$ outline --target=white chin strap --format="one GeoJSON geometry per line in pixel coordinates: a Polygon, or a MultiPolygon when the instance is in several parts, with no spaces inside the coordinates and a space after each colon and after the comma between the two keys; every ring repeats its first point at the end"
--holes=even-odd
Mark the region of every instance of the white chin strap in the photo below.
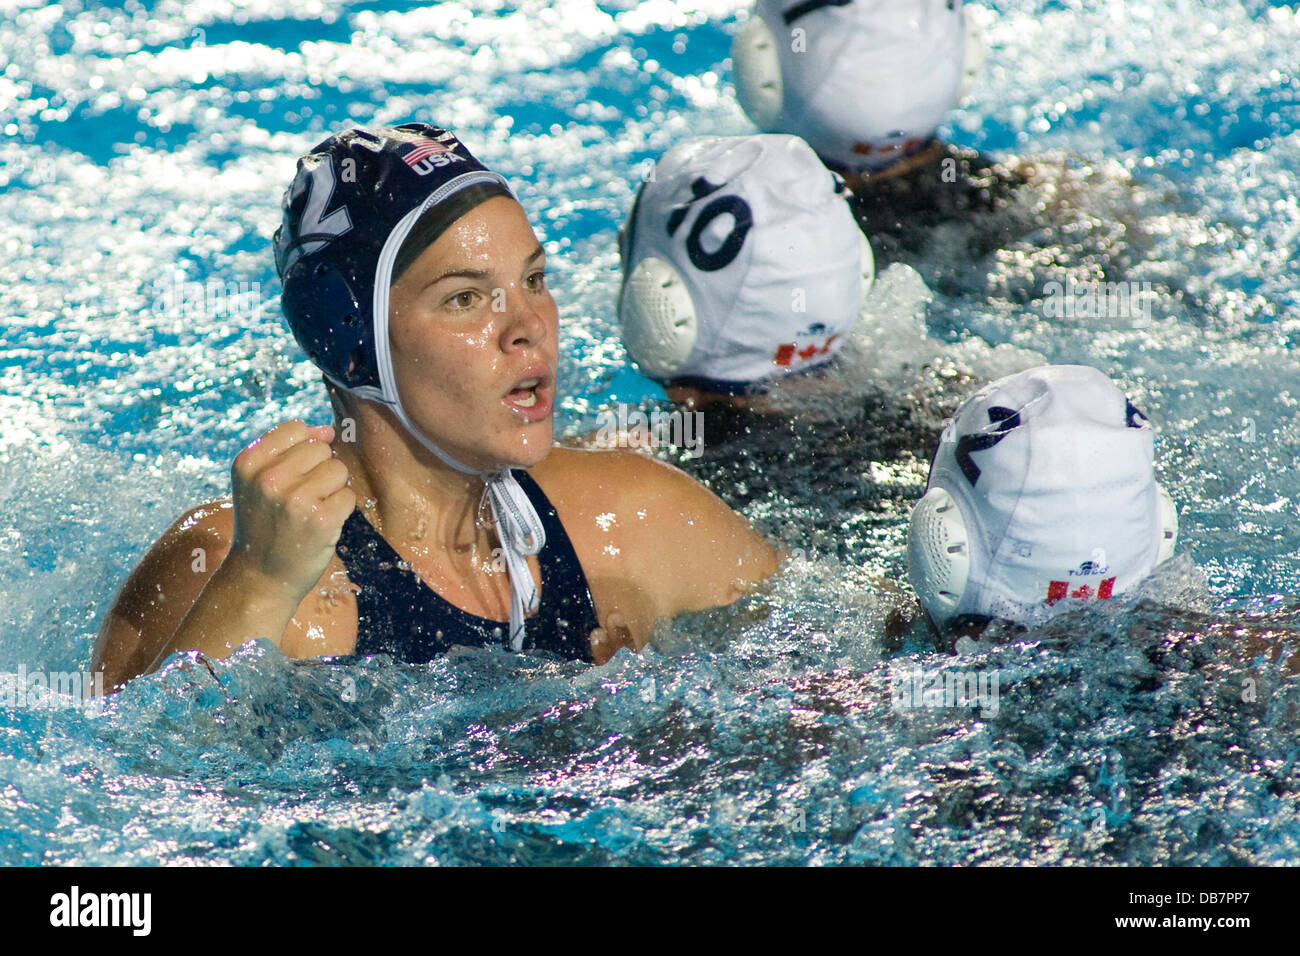
{"type": "MultiPolygon", "coordinates": [[[[408,431],[443,462],[460,473],[479,476],[485,483],[484,496],[488,498],[506,564],[511,589],[510,612],[510,647],[517,652],[522,650],[525,633],[525,616],[537,612],[540,602],[540,596],[525,557],[538,554],[546,542],[545,530],[531,501],[508,468],[495,473],[478,471],[457,461],[429,440],[409,419],[399,399],[388,404],[408,431]]],[[[381,370],[386,363],[391,376],[391,357],[380,360],[381,370]]]]}
{"type": "Polygon", "coordinates": [[[389,295],[393,264],[403,242],[422,214],[460,189],[481,182],[498,182],[506,186],[505,180],[494,173],[479,171],[459,176],[445,184],[399,221],[386,241],[377,264],[373,298],[374,340],[381,388],[366,386],[351,390],[356,394],[381,402],[391,409],[406,429],[443,463],[460,473],[479,476],[485,483],[484,494],[489,500],[495,525],[505,559],[511,591],[510,612],[510,647],[517,652],[523,649],[526,616],[539,610],[540,596],[526,560],[527,555],[537,555],[546,543],[545,530],[533,504],[508,468],[495,472],[480,471],[460,463],[436,445],[413,424],[403,407],[394,376],[389,336],[389,295]]]}
{"type": "MultiPolygon", "coordinates": [[[[907,548],[908,577],[915,594],[937,625],[941,625],[954,616],[962,603],[972,576],[973,550],[966,522],[956,501],[944,488],[930,488],[915,506],[909,520],[907,548]]],[[[1176,505],[1162,486],[1157,483],[1160,530],[1159,543],[1155,565],[1159,565],[1174,555],[1179,525],[1176,505]]]]}

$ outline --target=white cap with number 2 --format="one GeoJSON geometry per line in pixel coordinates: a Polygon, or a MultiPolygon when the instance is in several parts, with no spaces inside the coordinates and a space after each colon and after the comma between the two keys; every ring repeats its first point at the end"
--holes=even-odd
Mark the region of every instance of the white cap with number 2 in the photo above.
{"type": "Polygon", "coordinates": [[[1107,599],[1131,588],[1174,552],[1179,524],[1174,503],[1154,479],[1153,430],[1148,420],[1100,370],[1084,366],[1048,365],[1032,369],[987,384],[963,404],[943,432],[931,469],[926,493],[911,514],[907,552],[909,577],[918,598],[938,625],[965,614],[1033,623],[1083,601],[1107,599]]]}

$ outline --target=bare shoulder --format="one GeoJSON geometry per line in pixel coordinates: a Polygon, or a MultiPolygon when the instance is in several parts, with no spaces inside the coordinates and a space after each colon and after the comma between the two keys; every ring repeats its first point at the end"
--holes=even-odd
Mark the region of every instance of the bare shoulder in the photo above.
{"type": "MultiPolygon", "coordinates": [[[[169,585],[180,586],[181,591],[198,581],[198,588],[229,553],[234,527],[233,507],[229,499],[220,499],[197,506],[184,513],[160,536],[130,576],[119,597],[119,604],[126,598],[134,611],[142,592],[162,584],[164,593],[169,585]]],[[[150,598],[149,605],[157,603],[150,598]]]]}
{"type": "MultiPolygon", "coordinates": [[[[92,659],[92,670],[103,670],[105,687],[113,687],[150,670],[230,550],[234,536],[234,512],[230,499],[219,499],[196,507],[183,514],[161,535],[129,575],[103,621],[92,659]]],[[[355,646],[357,627],[355,593],[341,560],[335,555],[312,593],[306,595],[282,637],[281,650],[290,657],[348,654],[355,646]]]]}
{"type": "Polygon", "coordinates": [[[650,498],[666,502],[675,501],[687,506],[718,500],[706,488],[674,466],[635,451],[625,450],[590,450],[557,448],[539,465],[530,471],[553,500],[558,494],[571,509],[604,510],[628,502],[645,501],[650,498]]]}
{"type": "Polygon", "coordinates": [[[662,544],[663,535],[686,531],[698,523],[714,530],[748,528],[748,524],[698,481],[671,465],[635,451],[555,449],[543,463],[530,471],[554,506],[568,531],[598,527],[620,549],[634,546],[639,539],[662,544]]]}
{"type": "Polygon", "coordinates": [[[552,502],[590,577],[634,583],[642,598],[654,606],[657,617],[729,603],[756,582],[769,576],[777,567],[777,554],[768,541],[707,488],[675,467],[636,452],[620,450],[556,450],[531,472],[552,502]]]}
{"type": "Polygon", "coordinates": [[[226,498],[191,508],[168,527],[131,572],[104,619],[93,654],[92,670],[104,670],[106,686],[113,686],[147,670],[157,652],[175,630],[209,578],[228,553],[233,533],[233,508],[226,498]]]}
{"type": "Polygon", "coordinates": [[[161,537],[160,542],[168,546],[183,544],[196,544],[200,546],[206,543],[219,549],[223,556],[230,546],[234,528],[234,512],[232,502],[228,497],[205,503],[189,510],[174,522],[161,537]]]}

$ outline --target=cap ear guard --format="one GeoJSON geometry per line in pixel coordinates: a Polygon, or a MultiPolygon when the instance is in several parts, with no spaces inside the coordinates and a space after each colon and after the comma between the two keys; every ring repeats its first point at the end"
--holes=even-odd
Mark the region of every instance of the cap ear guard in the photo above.
{"type": "Polygon", "coordinates": [[[784,91],[780,60],[775,39],[763,20],[753,11],[749,20],[736,36],[731,46],[737,98],[743,110],[760,130],[774,131],[784,105],[784,91]]]}
{"type": "Polygon", "coordinates": [[[623,337],[631,357],[653,378],[669,378],[681,371],[695,347],[698,331],[696,310],[685,280],[673,265],[658,257],[647,257],[639,262],[627,278],[621,294],[619,311],[623,337]]]}
{"type": "Polygon", "coordinates": [[[1156,561],[1157,566],[1173,556],[1176,548],[1179,528],[1179,522],[1177,508],[1173,500],[1163,487],[1157,483],[1156,487],[1158,495],[1159,507],[1160,541],[1156,561]]]}
{"type": "MultiPolygon", "coordinates": [[[[908,574],[913,590],[937,626],[942,626],[956,616],[968,586],[971,572],[971,550],[966,523],[956,502],[946,490],[936,487],[929,490],[913,509],[909,522],[907,550],[908,574]]],[[[1159,511],[1160,540],[1155,565],[1160,565],[1174,555],[1177,542],[1179,522],[1176,504],[1162,486],[1157,484],[1159,511]]]]}
{"type": "Polygon", "coordinates": [[[966,10],[964,21],[966,30],[963,73],[957,93],[958,105],[966,100],[982,71],[986,56],[986,45],[982,29],[966,10]]]}
{"type": "Polygon", "coordinates": [[[281,307],[291,331],[308,358],[331,380],[346,388],[361,388],[378,379],[378,371],[374,364],[373,332],[366,316],[366,308],[345,274],[331,263],[299,259],[285,272],[281,301],[281,307]],[[327,325],[311,321],[310,317],[342,313],[341,318],[327,325]]]}
{"type": "Polygon", "coordinates": [[[971,574],[971,546],[965,521],[956,500],[944,489],[935,487],[928,490],[912,511],[909,521],[907,555],[909,580],[918,598],[936,624],[940,626],[955,615],[964,598],[971,574]]]}

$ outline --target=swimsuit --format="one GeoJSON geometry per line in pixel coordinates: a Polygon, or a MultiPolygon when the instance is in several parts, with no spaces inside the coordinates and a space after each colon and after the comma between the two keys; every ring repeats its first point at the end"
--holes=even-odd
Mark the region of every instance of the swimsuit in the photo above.
{"type": "MultiPolygon", "coordinates": [[[[425,584],[415,571],[404,568],[402,559],[357,508],[345,523],[336,549],[353,584],[361,589],[357,596],[358,628],[355,655],[385,654],[409,663],[425,663],[456,645],[484,646],[505,645],[509,623],[478,617],[456,607],[425,584]]],[[[539,610],[527,622],[525,649],[547,650],[568,658],[591,661],[590,634],[598,625],[586,577],[555,510],[535,481],[523,470],[514,470],[514,476],[533,504],[545,529],[546,543],[538,555],[542,581],[539,610]]]]}

